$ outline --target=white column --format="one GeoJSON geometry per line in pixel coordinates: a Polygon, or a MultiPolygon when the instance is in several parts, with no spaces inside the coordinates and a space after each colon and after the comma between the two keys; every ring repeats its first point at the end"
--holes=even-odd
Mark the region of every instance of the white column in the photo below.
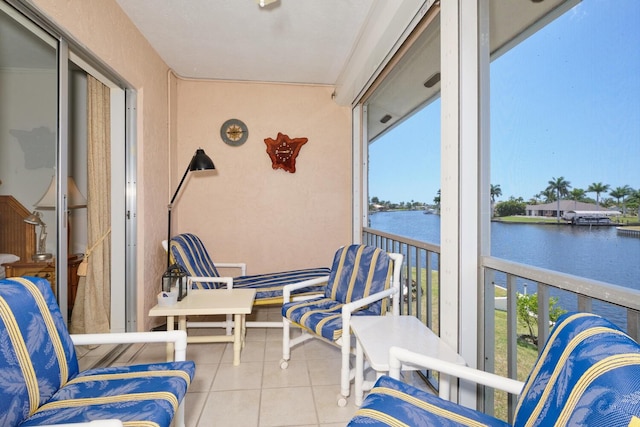
{"type": "MultiPolygon", "coordinates": [[[[487,147],[481,148],[481,99],[480,95],[481,81],[487,81],[480,78],[480,42],[487,34],[485,29],[480,37],[480,7],[488,8],[488,0],[441,2],[441,72],[442,76],[441,183],[441,337],[461,354],[469,366],[477,367],[479,322],[478,313],[479,297],[482,286],[480,278],[481,230],[482,208],[486,203],[483,198],[489,190],[480,190],[488,181],[488,169],[481,168],[481,163],[488,165],[487,147]]],[[[475,387],[462,383],[458,401],[467,406],[475,407],[475,387]]],[[[482,66],[488,67],[488,58],[482,66]]],[[[482,87],[489,87],[485,82],[482,87]]]]}
{"type": "Polygon", "coordinates": [[[366,115],[367,107],[361,104],[357,104],[352,110],[352,145],[353,149],[352,156],[352,222],[352,239],[353,243],[362,243],[362,227],[367,227],[368,207],[368,184],[367,180],[368,174],[368,138],[366,129],[367,117],[366,115]]]}

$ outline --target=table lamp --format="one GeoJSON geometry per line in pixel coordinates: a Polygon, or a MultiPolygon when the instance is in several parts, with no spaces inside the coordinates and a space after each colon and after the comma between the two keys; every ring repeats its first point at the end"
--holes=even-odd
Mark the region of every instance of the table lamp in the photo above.
{"type": "Polygon", "coordinates": [[[40,231],[38,239],[37,252],[32,255],[32,261],[44,261],[52,259],[52,254],[46,252],[46,238],[47,234],[46,229],[46,225],[42,219],[42,216],[40,212],[35,211],[23,220],[29,224],[36,225],[40,227],[40,231]]]}
{"type": "MultiPolygon", "coordinates": [[[[68,197],[67,202],[67,209],[72,210],[87,207],[87,201],[78,188],[72,176],[68,178],[67,193],[68,197]]],[[[46,192],[34,206],[38,210],[51,210],[55,209],[57,201],[57,195],[56,176],[54,175],[51,180],[46,192]]],[[[71,241],[70,226],[70,215],[67,215],[67,245],[69,246],[71,241]]]]}

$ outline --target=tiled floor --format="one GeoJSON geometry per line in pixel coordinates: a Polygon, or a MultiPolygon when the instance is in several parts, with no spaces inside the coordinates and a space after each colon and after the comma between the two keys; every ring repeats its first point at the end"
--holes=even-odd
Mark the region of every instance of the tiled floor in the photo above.
{"type": "MultiPolygon", "coordinates": [[[[282,370],[279,363],[282,356],[282,329],[251,328],[247,330],[246,343],[239,366],[232,366],[233,352],[232,344],[221,343],[201,344],[188,344],[187,359],[196,361],[196,374],[187,394],[186,413],[186,425],[191,427],[232,426],[236,427],[247,426],[345,426],[356,410],[351,396],[346,407],[337,407],[337,396],[339,391],[340,349],[316,340],[311,340],[293,349],[288,369],[282,370]]],[[[148,344],[128,347],[112,364],[149,363],[163,361],[166,356],[164,344],[148,344]]],[[[105,355],[105,349],[98,348],[81,357],[80,362],[83,369],[94,365],[105,355]]],[[[270,318],[279,318],[279,309],[268,309],[265,315],[270,318]]],[[[210,330],[189,330],[190,334],[206,332],[211,334],[210,330]]]]}

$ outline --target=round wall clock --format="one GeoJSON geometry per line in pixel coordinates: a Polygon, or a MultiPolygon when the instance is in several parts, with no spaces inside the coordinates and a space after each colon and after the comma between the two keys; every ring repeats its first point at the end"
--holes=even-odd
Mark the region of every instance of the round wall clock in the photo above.
{"type": "Polygon", "coordinates": [[[246,125],[240,120],[236,119],[230,119],[224,122],[220,130],[220,135],[223,141],[227,144],[231,146],[239,146],[243,144],[247,141],[248,137],[248,129],[246,125]]]}

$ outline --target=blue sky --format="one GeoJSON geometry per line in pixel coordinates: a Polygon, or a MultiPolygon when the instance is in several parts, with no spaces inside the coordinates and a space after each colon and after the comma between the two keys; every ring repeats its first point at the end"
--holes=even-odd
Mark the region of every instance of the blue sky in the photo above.
{"type": "MultiPolygon", "coordinates": [[[[491,63],[491,182],[500,186],[503,195],[497,200],[506,200],[511,196],[529,199],[546,188],[549,180],[562,176],[575,188],[585,189],[594,182],[609,184],[612,188],[627,185],[640,190],[640,0],[583,0],[580,4],[491,63]]],[[[370,196],[394,202],[409,201],[432,202],[440,186],[439,149],[440,127],[440,105],[437,101],[370,145],[370,196]]]]}

